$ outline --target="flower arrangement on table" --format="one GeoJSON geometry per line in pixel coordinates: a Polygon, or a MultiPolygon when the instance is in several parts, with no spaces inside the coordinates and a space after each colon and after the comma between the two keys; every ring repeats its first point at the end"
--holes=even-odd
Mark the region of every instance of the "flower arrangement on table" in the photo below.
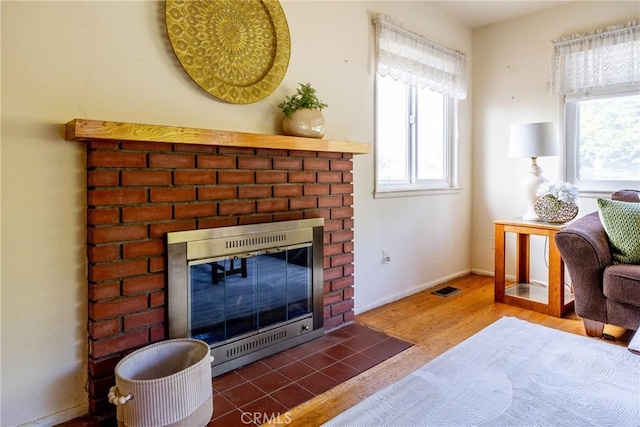
{"type": "Polygon", "coordinates": [[[579,194],[577,188],[569,182],[554,183],[546,182],[540,185],[536,193],[539,197],[534,206],[535,211],[545,222],[563,223],[571,220],[577,216],[578,212],[578,208],[577,203],[579,194]]]}

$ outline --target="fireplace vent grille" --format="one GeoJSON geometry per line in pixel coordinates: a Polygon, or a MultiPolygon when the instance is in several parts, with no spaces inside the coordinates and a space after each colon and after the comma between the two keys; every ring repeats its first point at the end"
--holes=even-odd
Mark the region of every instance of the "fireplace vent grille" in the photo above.
{"type": "Polygon", "coordinates": [[[253,351],[256,349],[287,338],[287,331],[285,330],[283,331],[279,331],[275,333],[263,336],[259,336],[250,341],[235,347],[229,348],[227,351],[227,357],[230,358],[236,357],[245,353],[253,351]]]}
{"type": "Polygon", "coordinates": [[[287,238],[287,234],[271,234],[273,235],[268,235],[245,238],[231,240],[225,241],[225,249],[238,249],[246,247],[251,246],[266,244],[271,244],[275,243],[286,242],[287,238]]]}
{"type": "Polygon", "coordinates": [[[255,335],[251,335],[234,342],[212,347],[211,354],[214,358],[214,362],[212,366],[212,375],[216,376],[278,352],[318,337],[323,334],[323,327],[313,330],[314,316],[310,314],[306,316],[269,330],[263,331],[255,335]]]}

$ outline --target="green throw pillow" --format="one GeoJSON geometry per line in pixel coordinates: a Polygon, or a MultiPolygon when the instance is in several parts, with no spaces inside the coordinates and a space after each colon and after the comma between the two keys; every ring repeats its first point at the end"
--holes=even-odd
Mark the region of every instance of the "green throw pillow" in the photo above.
{"type": "Polygon", "coordinates": [[[612,257],[615,263],[632,264],[640,264],[640,203],[618,201],[599,198],[597,201],[600,218],[609,239],[612,250],[612,257]]]}

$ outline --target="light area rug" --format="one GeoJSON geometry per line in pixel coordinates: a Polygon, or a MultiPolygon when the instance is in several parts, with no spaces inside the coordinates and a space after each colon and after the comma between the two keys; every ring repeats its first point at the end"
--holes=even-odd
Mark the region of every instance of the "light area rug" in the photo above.
{"type": "Polygon", "coordinates": [[[640,356],[632,354],[626,348],[599,340],[576,335],[534,324],[513,317],[503,317],[463,342],[439,356],[408,376],[380,391],[326,423],[326,427],[377,426],[528,426],[640,426],[640,356]]]}

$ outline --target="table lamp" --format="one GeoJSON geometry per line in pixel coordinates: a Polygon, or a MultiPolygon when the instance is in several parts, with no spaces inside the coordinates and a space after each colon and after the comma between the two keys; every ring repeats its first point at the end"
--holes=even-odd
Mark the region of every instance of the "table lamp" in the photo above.
{"type": "Polygon", "coordinates": [[[547,181],[542,175],[542,170],[537,164],[537,157],[546,156],[552,156],[557,154],[557,142],[553,124],[549,122],[542,122],[513,125],[511,127],[508,154],[510,158],[521,157],[531,157],[531,165],[527,174],[522,181],[522,187],[527,205],[527,210],[523,216],[523,219],[533,221],[542,221],[540,217],[534,212],[534,205],[538,197],[536,193],[539,185],[547,181]]]}

